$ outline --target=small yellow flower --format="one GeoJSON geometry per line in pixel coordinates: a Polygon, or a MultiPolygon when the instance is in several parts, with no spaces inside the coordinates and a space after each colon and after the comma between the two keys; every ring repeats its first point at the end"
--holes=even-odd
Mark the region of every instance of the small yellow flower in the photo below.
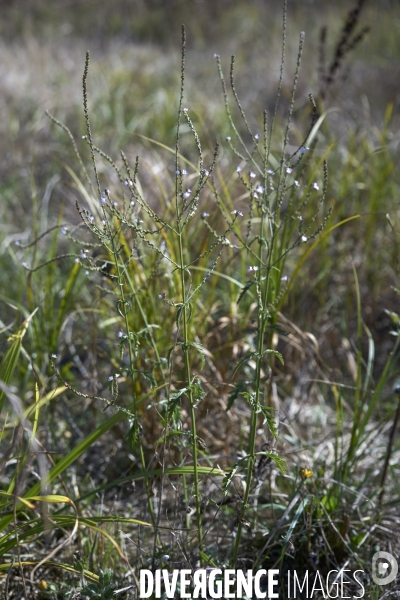
{"type": "Polygon", "coordinates": [[[307,468],[301,468],[300,470],[300,474],[301,478],[306,479],[310,478],[313,474],[313,471],[307,468]]]}
{"type": "Polygon", "coordinates": [[[41,580],[38,584],[40,589],[45,590],[48,588],[48,584],[45,580],[41,580]]]}

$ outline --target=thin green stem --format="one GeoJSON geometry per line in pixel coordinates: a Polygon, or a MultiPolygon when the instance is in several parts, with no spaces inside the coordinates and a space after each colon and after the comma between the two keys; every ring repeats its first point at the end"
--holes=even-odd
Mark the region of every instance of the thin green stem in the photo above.
{"type": "MultiPolygon", "coordinates": [[[[256,460],[255,449],[257,430],[257,422],[258,408],[260,401],[261,374],[264,338],[268,317],[266,302],[268,295],[269,271],[268,269],[262,288],[261,299],[258,294],[259,303],[258,308],[258,328],[257,351],[256,369],[255,378],[255,398],[251,407],[250,428],[246,480],[246,484],[242,506],[238,519],[238,527],[233,550],[232,566],[236,566],[243,526],[243,519],[248,506],[249,499],[254,467],[256,460]]],[[[261,283],[263,243],[264,227],[265,220],[263,215],[261,214],[258,263],[259,283],[261,283]]]]}
{"type": "Polygon", "coordinates": [[[185,270],[182,239],[183,231],[180,225],[178,234],[179,246],[180,274],[182,299],[183,308],[182,313],[182,319],[183,347],[185,367],[190,408],[191,429],[192,439],[192,450],[194,466],[194,486],[196,510],[196,517],[198,532],[198,541],[200,551],[202,544],[202,526],[200,500],[198,466],[197,437],[196,422],[193,393],[191,382],[191,374],[189,350],[188,344],[189,340],[188,331],[188,318],[186,302],[186,291],[184,274],[185,270]]]}
{"type": "MultiPolygon", "coordinates": [[[[122,276],[119,260],[119,253],[116,247],[114,235],[110,232],[110,238],[113,256],[117,272],[117,279],[121,301],[123,309],[124,322],[127,335],[130,367],[130,373],[132,385],[132,392],[135,399],[134,359],[134,350],[133,350],[128,317],[128,311],[124,309],[127,305],[124,289],[123,274],[122,276]]],[[[146,493],[147,497],[149,512],[153,526],[156,527],[156,516],[151,498],[149,478],[145,478],[146,493]]],[[[139,432],[137,436],[140,457],[142,468],[145,469],[145,459],[142,441],[139,432]]],[[[135,428],[138,428],[137,405],[135,401],[133,411],[135,418],[135,428]]]]}

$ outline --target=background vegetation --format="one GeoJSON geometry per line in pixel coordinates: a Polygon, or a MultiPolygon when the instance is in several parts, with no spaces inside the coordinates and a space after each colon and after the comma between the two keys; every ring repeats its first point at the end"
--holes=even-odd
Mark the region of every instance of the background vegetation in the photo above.
{"type": "MultiPolygon", "coordinates": [[[[230,95],[232,116],[249,152],[244,161],[232,150],[239,147],[226,111],[214,53],[220,56],[228,88],[230,56],[236,54],[235,83],[251,132],[263,135],[263,110],[272,124],[280,75],[282,36],[282,3],[277,1],[116,1],[112,3],[17,1],[1,3],[1,106],[0,189],[2,210],[0,248],[2,457],[0,565],[4,598],[134,598],[138,568],[233,565],[307,569],[364,568],[367,594],[376,599],[385,593],[369,579],[371,557],[378,548],[399,556],[399,446],[397,438],[399,223],[399,3],[362,1],[351,16],[349,2],[288,2],[286,59],[269,156],[260,162],[279,175],[286,197],[273,216],[285,223],[275,247],[279,257],[266,296],[270,314],[262,325],[254,258],[243,240],[247,227],[255,142],[230,95]],[[200,137],[205,170],[211,170],[216,142],[220,144],[213,172],[202,189],[197,213],[181,235],[177,229],[149,238],[161,252],[153,251],[140,232],[164,223],[176,223],[175,196],[199,185],[199,154],[193,126],[200,137]],[[178,169],[188,174],[176,177],[175,146],[181,72],[181,22],[188,28],[184,101],[191,122],[182,113],[178,169]],[[82,105],[82,79],[87,49],[91,54],[87,86],[90,134],[82,105]],[[104,154],[95,156],[105,209],[100,206],[91,160],[90,136],[104,154]],[[305,31],[304,49],[294,105],[291,101],[300,32],[305,31]],[[45,115],[46,110],[71,131],[90,177],[88,182],[66,131],[45,115]],[[107,216],[106,246],[90,230],[92,214],[95,224],[107,216]],[[315,98],[314,132],[303,162],[297,162],[313,121],[309,93],[315,98]],[[314,224],[304,243],[296,243],[299,217],[314,224]],[[260,406],[275,409],[278,439],[262,415],[260,406]],[[114,203],[135,202],[127,225],[114,203]],[[299,196],[293,195],[294,174],[282,175],[290,163],[299,175],[299,196]],[[324,189],[324,159],[328,166],[328,183],[320,213],[314,213],[324,189]],[[250,390],[264,395],[255,412],[253,399],[239,394],[250,390]],[[168,259],[178,261],[180,242],[184,243],[180,270],[168,266],[168,259]],[[293,114],[284,155],[282,149],[290,110],[293,114]],[[256,357],[259,340],[263,348],[279,353],[256,357]],[[293,242],[293,251],[282,261],[279,253],[293,242]],[[138,175],[134,177],[135,155],[141,157],[138,175]],[[181,265],[192,265],[190,281],[181,265]],[[202,283],[188,307],[186,298],[202,283]],[[126,172],[120,149],[133,170],[126,172]],[[299,210],[308,190],[313,190],[308,202],[299,210]]],[[[255,202],[254,226],[259,227],[261,208],[255,202]]]]}

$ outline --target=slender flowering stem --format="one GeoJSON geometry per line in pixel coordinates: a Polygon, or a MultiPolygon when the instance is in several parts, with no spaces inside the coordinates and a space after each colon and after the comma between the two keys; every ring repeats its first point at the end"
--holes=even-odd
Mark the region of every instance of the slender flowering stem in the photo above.
{"type": "Polygon", "coordinates": [[[182,314],[183,347],[185,367],[190,409],[191,430],[192,442],[192,449],[194,468],[193,474],[194,476],[194,490],[196,510],[196,516],[198,532],[198,542],[200,551],[202,546],[202,526],[199,485],[198,463],[197,436],[195,410],[195,399],[193,393],[193,388],[191,382],[191,374],[189,350],[188,321],[188,313],[186,303],[187,302],[185,280],[185,268],[183,252],[183,231],[181,228],[178,235],[179,240],[180,277],[181,283],[181,289],[183,309],[182,314]]]}

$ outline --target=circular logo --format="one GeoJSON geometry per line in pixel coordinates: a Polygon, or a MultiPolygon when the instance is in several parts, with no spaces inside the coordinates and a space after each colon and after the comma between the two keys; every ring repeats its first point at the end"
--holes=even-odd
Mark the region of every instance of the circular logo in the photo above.
{"type": "Polygon", "coordinates": [[[394,581],[397,575],[398,571],[398,564],[396,560],[390,553],[382,551],[374,553],[372,560],[372,578],[374,582],[378,585],[386,585],[394,581]]]}

